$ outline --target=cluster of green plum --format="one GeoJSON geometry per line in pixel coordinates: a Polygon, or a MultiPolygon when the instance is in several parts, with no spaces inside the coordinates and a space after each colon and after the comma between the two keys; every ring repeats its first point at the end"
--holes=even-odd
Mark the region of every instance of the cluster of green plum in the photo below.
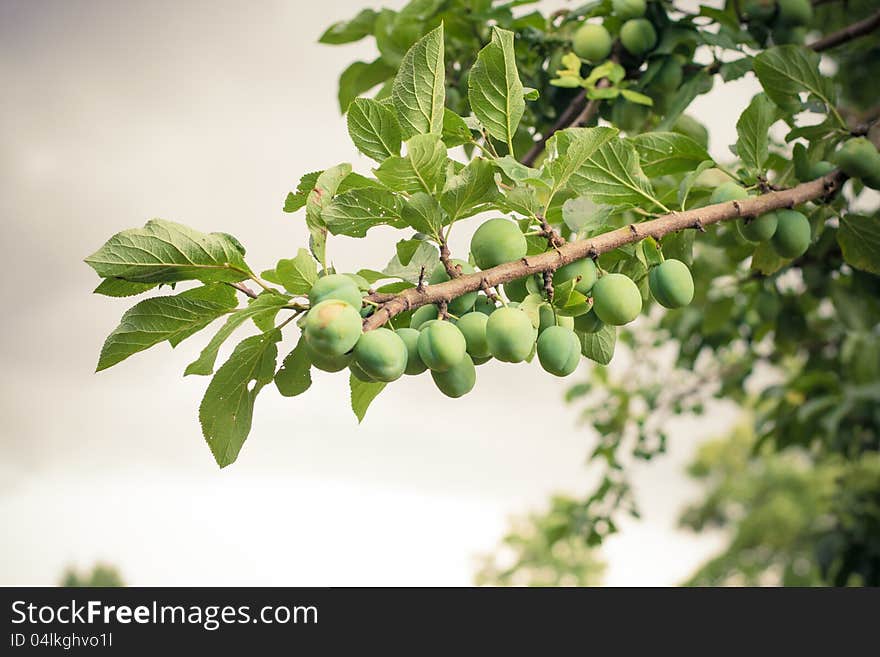
{"type": "MultiPolygon", "coordinates": [[[[812,233],[809,221],[802,213],[791,209],[780,209],[755,217],[745,218],[737,222],[736,226],[741,237],[751,243],[769,242],[775,251],[783,258],[795,258],[804,254],[810,245],[812,233]]],[[[733,181],[723,183],[715,188],[710,198],[710,204],[727,202],[748,198],[748,191],[733,181]]]]}
{"type": "Polygon", "coordinates": [[[807,28],[813,17],[813,8],[811,0],[747,0],[740,6],[743,17],[748,23],[751,31],[770,30],[776,43],[803,43],[807,28]]]}
{"type": "MultiPolygon", "coordinates": [[[[623,21],[618,37],[623,48],[633,56],[640,57],[654,48],[658,39],[656,31],[652,23],[644,17],[646,10],[646,0],[612,0],[613,13],[623,21]]],[[[572,44],[573,50],[578,56],[591,62],[601,62],[608,58],[611,53],[613,41],[612,37],[605,25],[594,23],[583,23],[574,34],[572,44]]]]}
{"type": "MultiPolygon", "coordinates": [[[[582,354],[581,334],[598,332],[604,324],[619,326],[633,321],[642,311],[642,296],[633,280],[619,273],[601,274],[592,259],[582,259],[556,269],[553,280],[560,284],[570,281],[579,292],[592,297],[575,316],[560,316],[550,303],[542,303],[535,314],[527,312],[520,304],[530,293],[527,279],[518,279],[502,285],[508,301],[500,306],[479,292],[468,292],[450,301],[443,317],[436,305],[421,306],[412,313],[409,328],[362,330],[361,293],[354,281],[343,274],[330,274],[318,279],[309,294],[310,309],[303,323],[305,344],[314,367],[333,373],[348,368],[355,377],[364,381],[392,382],[404,375],[418,375],[428,370],[440,391],[450,397],[460,397],[473,389],[476,378],[475,366],[493,359],[514,363],[530,360],[535,354],[544,370],[557,376],[566,376],[575,371],[582,354]]],[[[500,218],[487,220],[475,232],[470,243],[473,261],[481,270],[523,258],[528,250],[525,237],[516,223],[500,218]]],[[[651,270],[648,287],[657,301],[670,309],[687,305],[694,295],[693,280],[686,264],[669,258],[651,270]]],[[[443,283],[451,278],[441,262],[429,276],[429,284],[443,283]]],[[[466,274],[476,271],[468,262],[452,260],[466,274]]]]}

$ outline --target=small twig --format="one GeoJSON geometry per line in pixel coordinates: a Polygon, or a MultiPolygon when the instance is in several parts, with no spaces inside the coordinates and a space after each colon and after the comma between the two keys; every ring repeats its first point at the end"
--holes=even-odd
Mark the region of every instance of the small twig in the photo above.
{"type": "Polygon", "coordinates": [[[880,11],[878,11],[867,18],[852,24],[825,36],[807,46],[818,53],[819,52],[835,47],[863,35],[869,34],[880,27],[880,11]]]}
{"type": "Polygon", "coordinates": [[[425,265],[421,265],[420,272],[416,288],[419,292],[423,292],[425,287],[425,279],[426,269],[425,265]]]}
{"type": "Polygon", "coordinates": [[[245,284],[242,282],[237,283],[227,283],[232,287],[241,292],[252,299],[256,299],[259,295],[251,289],[245,284]]]}
{"type": "Polygon", "coordinates": [[[552,225],[547,220],[543,214],[535,214],[541,226],[541,235],[545,237],[552,248],[557,249],[564,244],[566,241],[552,225]]]}
{"type": "Polygon", "coordinates": [[[547,270],[542,273],[543,279],[543,288],[549,301],[552,302],[554,298],[554,291],[553,280],[554,270],[547,270]]]}
{"type": "Polygon", "coordinates": [[[450,316],[448,312],[448,301],[442,300],[437,304],[438,310],[438,318],[444,320],[448,320],[450,316]]]}

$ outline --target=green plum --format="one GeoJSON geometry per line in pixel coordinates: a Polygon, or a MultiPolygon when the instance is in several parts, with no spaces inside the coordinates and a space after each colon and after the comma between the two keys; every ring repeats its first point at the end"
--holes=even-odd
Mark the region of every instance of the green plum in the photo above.
{"type": "Polygon", "coordinates": [[[443,371],[431,371],[431,375],[439,390],[445,395],[452,398],[458,398],[466,394],[472,390],[475,384],[476,378],[476,373],[474,363],[469,355],[465,354],[457,364],[443,371]]]}
{"type": "Polygon", "coordinates": [[[404,374],[407,364],[407,348],[402,338],[392,330],[385,328],[379,328],[367,332],[361,337],[354,349],[354,355],[355,361],[362,372],[376,381],[389,382],[395,381],[404,374]]]}
{"type": "Polygon", "coordinates": [[[354,280],[342,274],[329,274],[318,279],[310,290],[308,295],[311,307],[315,306],[322,301],[329,299],[336,299],[344,301],[360,311],[362,304],[362,297],[361,292],[354,280]]]}
{"type": "Polygon", "coordinates": [[[475,232],[472,237],[470,248],[474,261],[479,268],[485,270],[503,263],[518,260],[526,255],[527,249],[526,238],[516,224],[506,219],[496,218],[484,222],[475,232]]]}
{"type": "Polygon", "coordinates": [[[581,358],[581,344],[580,340],[573,330],[560,326],[552,326],[542,332],[537,341],[537,355],[540,363],[544,370],[556,376],[562,377],[567,376],[574,372],[581,358]]]}
{"type": "Polygon", "coordinates": [[[534,346],[537,333],[528,314],[519,308],[507,307],[500,308],[489,316],[486,328],[487,341],[491,354],[499,360],[506,362],[520,362],[527,359],[534,346]]]}
{"type": "Polygon", "coordinates": [[[334,299],[329,299],[319,303],[310,309],[306,317],[304,328],[304,336],[307,343],[312,350],[323,354],[329,357],[338,357],[351,350],[358,341],[362,334],[362,319],[358,311],[345,301],[334,299]]]}
{"type": "Polygon", "coordinates": [[[777,228],[772,240],[773,247],[778,254],[785,258],[795,258],[804,254],[809,247],[812,237],[810,224],[807,218],[800,212],[785,209],[776,211],[778,222],[777,228]]]}
{"type": "Polygon", "coordinates": [[[606,28],[599,24],[584,23],[575,33],[573,37],[573,50],[576,55],[591,62],[599,62],[608,58],[612,48],[612,39],[606,28]]]}
{"type": "Polygon", "coordinates": [[[727,181],[717,186],[713,191],[710,197],[709,204],[714,204],[738,200],[742,200],[748,198],[748,191],[738,184],[732,181],[727,181]]]}
{"type": "Polygon", "coordinates": [[[666,308],[679,308],[687,305],[692,301],[694,293],[694,285],[692,275],[685,263],[675,259],[666,259],[659,265],[651,269],[649,276],[649,286],[652,294],[657,301],[666,308]]]}
{"type": "Polygon", "coordinates": [[[559,268],[555,272],[553,277],[554,283],[561,284],[573,279],[579,279],[575,285],[575,289],[579,292],[585,295],[589,293],[597,279],[597,269],[593,260],[589,258],[585,258],[570,263],[559,268]]]}
{"type": "Polygon", "coordinates": [[[419,329],[422,325],[431,320],[437,320],[439,313],[437,306],[430,304],[417,308],[413,313],[410,320],[410,328],[419,329]]]}
{"type": "Polygon", "coordinates": [[[737,230],[744,239],[750,242],[756,243],[765,242],[771,239],[776,230],[778,222],[778,218],[775,212],[768,212],[758,217],[739,220],[736,224],[737,230]]]}
{"type": "Polygon", "coordinates": [[[461,332],[465,338],[467,353],[473,357],[484,358],[491,355],[486,338],[486,325],[490,316],[481,312],[473,311],[462,316],[456,326],[461,332]]]}
{"type": "Polygon", "coordinates": [[[626,50],[633,55],[638,56],[644,55],[655,47],[657,42],[657,35],[654,27],[647,19],[641,18],[636,18],[626,21],[623,25],[620,32],[620,39],[621,43],[626,50]]]}
{"type": "Polygon", "coordinates": [[[428,368],[434,371],[445,371],[458,363],[465,356],[467,346],[465,338],[461,331],[449,321],[433,320],[422,326],[418,342],[418,350],[422,360],[428,368]]]}
{"type": "Polygon", "coordinates": [[[612,273],[601,276],[593,288],[593,310],[601,321],[607,324],[618,326],[626,324],[632,321],[640,314],[642,306],[641,294],[635,283],[625,275],[617,273],[612,273]]]}
{"type": "MultiPolygon", "coordinates": [[[[478,292],[469,292],[449,302],[448,307],[448,311],[455,315],[461,315],[467,312],[473,307],[477,297],[478,292]]],[[[430,276],[428,281],[431,285],[445,282],[451,279],[442,262],[439,262],[435,267],[430,276]]],[[[451,264],[458,265],[461,269],[462,274],[469,274],[475,271],[471,265],[463,260],[453,259],[451,264]]]]}
{"type": "Polygon", "coordinates": [[[420,334],[418,330],[411,328],[400,328],[395,331],[403,341],[407,350],[407,364],[404,373],[407,375],[417,375],[423,373],[427,368],[418,352],[418,341],[420,334]]]}

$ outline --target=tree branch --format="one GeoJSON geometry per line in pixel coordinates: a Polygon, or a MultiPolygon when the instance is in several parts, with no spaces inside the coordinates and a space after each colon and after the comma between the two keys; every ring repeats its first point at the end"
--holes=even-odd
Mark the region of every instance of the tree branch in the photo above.
{"type": "Polygon", "coordinates": [[[837,170],[823,177],[786,190],[773,192],[746,199],[721,203],[681,212],[673,212],[645,222],[632,224],[588,239],[569,242],[556,249],[471,274],[467,274],[440,284],[426,286],[421,290],[410,288],[382,302],[376,312],[364,321],[364,330],[379,328],[397,314],[423,305],[446,303],[466,293],[478,290],[485,286],[494,286],[527,276],[554,270],[571,262],[589,257],[593,258],[625,245],[638,242],[650,236],[657,240],[670,233],[688,229],[704,230],[708,225],[743,217],[755,217],[780,208],[789,208],[811,201],[829,196],[840,189],[847,176],[837,170]]]}
{"type": "Polygon", "coordinates": [[[878,11],[867,18],[827,35],[812,43],[807,46],[818,53],[837,46],[863,35],[869,34],[880,27],[880,11],[878,11]]]}

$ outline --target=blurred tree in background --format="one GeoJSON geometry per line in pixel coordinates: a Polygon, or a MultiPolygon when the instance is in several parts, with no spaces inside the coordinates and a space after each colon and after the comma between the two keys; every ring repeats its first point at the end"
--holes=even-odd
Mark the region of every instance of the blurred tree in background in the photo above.
{"type": "Polygon", "coordinates": [[[67,587],[120,587],[125,586],[121,575],[116,567],[112,565],[98,562],[89,570],[79,570],[71,566],[66,569],[59,583],[60,586],[67,587]]]}

